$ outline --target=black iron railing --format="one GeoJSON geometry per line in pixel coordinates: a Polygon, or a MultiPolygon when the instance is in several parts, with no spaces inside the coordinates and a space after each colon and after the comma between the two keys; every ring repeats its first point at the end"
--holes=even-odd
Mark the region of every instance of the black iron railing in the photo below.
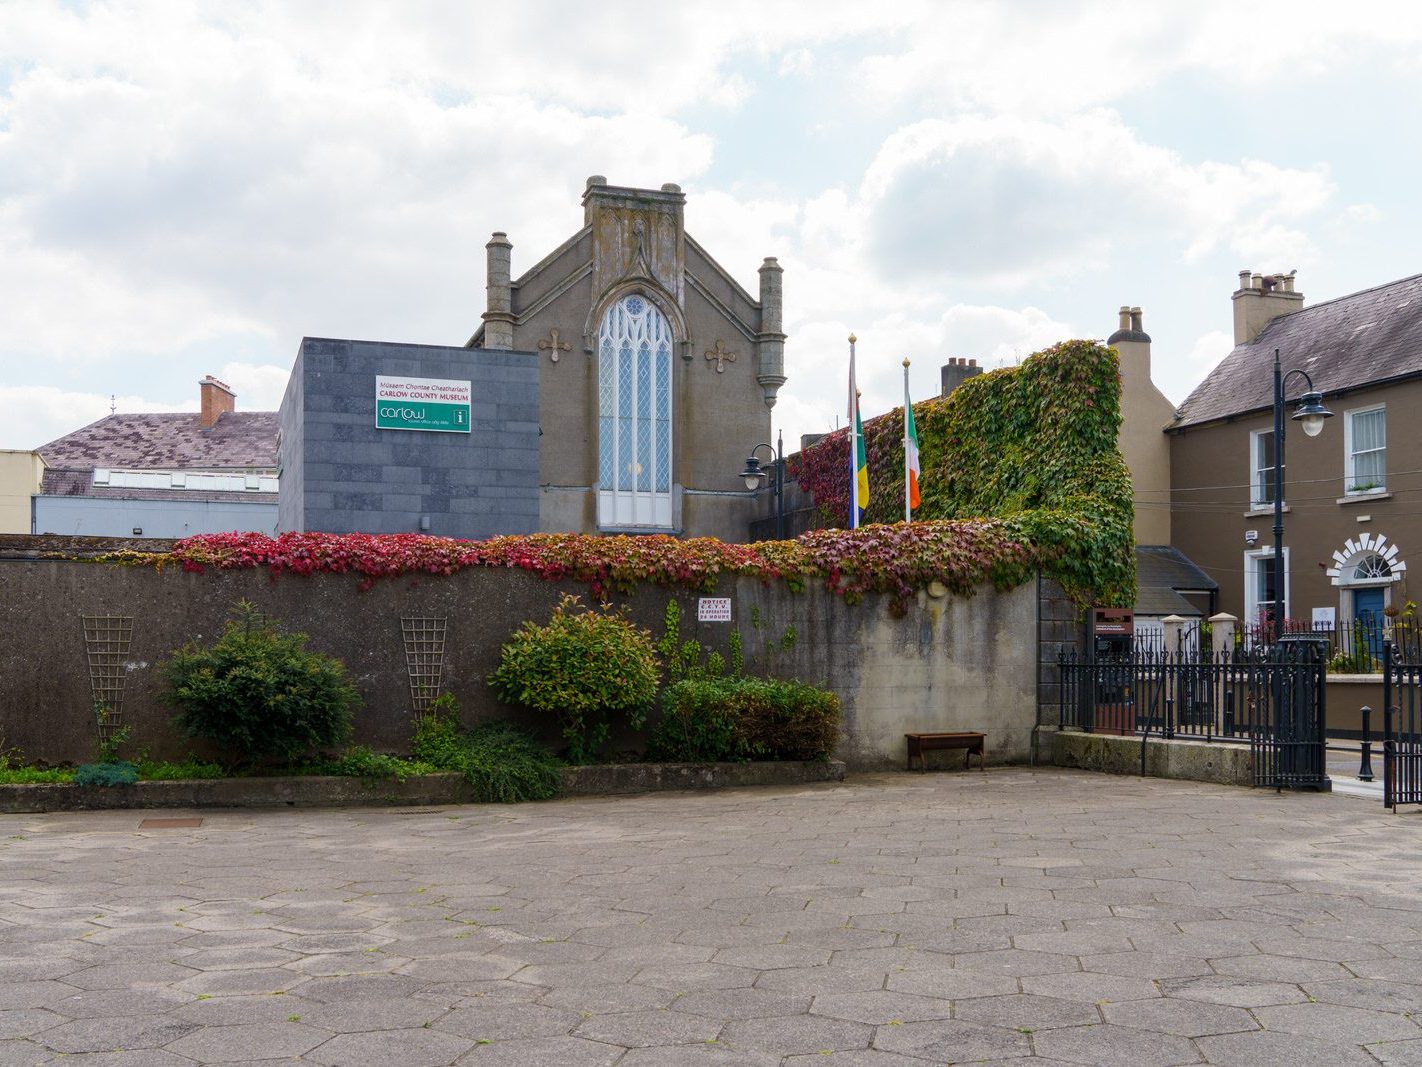
{"type": "Polygon", "coordinates": [[[1422,804],[1422,660],[1390,645],[1384,649],[1384,695],[1383,758],[1384,806],[1395,809],[1399,804],[1422,804]]]}
{"type": "Polygon", "coordinates": [[[1063,656],[1060,660],[1060,727],[1125,736],[1152,736],[1250,744],[1256,783],[1278,787],[1326,787],[1325,644],[1304,634],[1265,646],[1235,648],[1221,654],[1140,650],[1114,658],[1063,656]]]}

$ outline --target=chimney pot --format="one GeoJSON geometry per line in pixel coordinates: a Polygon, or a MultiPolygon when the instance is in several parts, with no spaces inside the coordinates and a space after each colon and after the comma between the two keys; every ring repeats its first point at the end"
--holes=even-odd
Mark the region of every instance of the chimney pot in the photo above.
{"type": "Polygon", "coordinates": [[[1247,269],[1239,271],[1239,284],[1238,288],[1242,290],[1251,288],[1251,271],[1247,269]]]}
{"type": "Polygon", "coordinates": [[[1118,328],[1123,331],[1131,328],[1130,317],[1131,310],[1129,306],[1123,304],[1119,309],[1119,324],[1118,328]]]}
{"type": "Polygon", "coordinates": [[[1143,313],[1141,308],[1137,306],[1129,309],[1129,327],[1132,331],[1139,332],[1143,332],[1143,313]]]}

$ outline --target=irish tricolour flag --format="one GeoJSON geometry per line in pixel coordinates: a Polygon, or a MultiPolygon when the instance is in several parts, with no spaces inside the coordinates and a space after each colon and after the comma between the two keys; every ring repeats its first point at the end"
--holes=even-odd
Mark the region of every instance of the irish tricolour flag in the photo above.
{"type": "Polygon", "coordinates": [[[919,507],[919,427],[913,424],[913,404],[909,404],[909,390],[904,386],[903,397],[903,478],[909,492],[909,498],[903,512],[904,519],[913,519],[913,509],[919,507]]]}
{"type": "Polygon", "coordinates": [[[912,405],[909,397],[907,360],[905,360],[905,402],[904,406],[905,418],[905,477],[906,495],[905,520],[910,522],[912,510],[920,505],[919,477],[920,473],[919,443],[912,405]]]}

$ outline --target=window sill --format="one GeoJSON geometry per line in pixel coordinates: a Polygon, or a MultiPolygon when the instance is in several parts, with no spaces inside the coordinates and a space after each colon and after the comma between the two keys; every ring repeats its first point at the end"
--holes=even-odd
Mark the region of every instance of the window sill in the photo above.
{"type": "Polygon", "coordinates": [[[1336,503],[1340,505],[1350,505],[1391,499],[1393,494],[1384,490],[1378,490],[1349,494],[1337,499],[1336,503]]]}
{"type": "MultiPolygon", "coordinates": [[[[1244,518],[1249,519],[1272,517],[1274,513],[1273,505],[1266,505],[1262,506],[1256,506],[1242,514],[1244,518]]],[[[1289,506],[1286,502],[1281,509],[1284,514],[1289,514],[1291,510],[1289,506]]]]}

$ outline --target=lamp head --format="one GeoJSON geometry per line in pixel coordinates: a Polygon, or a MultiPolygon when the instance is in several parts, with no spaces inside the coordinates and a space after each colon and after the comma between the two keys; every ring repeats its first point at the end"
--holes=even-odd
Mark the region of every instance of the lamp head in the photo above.
{"type": "Polygon", "coordinates": [[[1326,419],[1332,417],[1333,413],[1324,407],[1321,393],[1316,391],[1302,393],[1292,419],[1299,422],[1305,434],[1311,437],[1319,436],[1326,419]]]}
{"type": "Polygon", "coordinates": [[[747,458],[745,469],[740,474],[748,490],[753,490],[758,488],[767,473],[761,466],[758,458],[753,454],[747,458]]]}

